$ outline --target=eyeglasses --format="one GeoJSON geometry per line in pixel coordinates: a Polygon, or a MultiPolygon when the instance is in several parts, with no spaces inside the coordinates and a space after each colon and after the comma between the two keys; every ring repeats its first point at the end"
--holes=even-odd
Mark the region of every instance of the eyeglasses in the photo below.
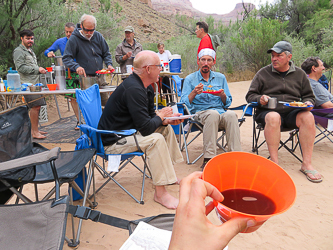
{"type": "Polygon", "coordinates": [[[82,28],[85,32],[94,32],[95,31],[95,27],[94,29],[88,29],[84,28],[83,24],[81,24],[82,28]]]}
{"type": "Polygon", "coordinates": [[[201,62],[205,62],[212,63],[213,61],[213,59],[209,59],[201,58],[200,60],[201,62]]]}
{"type": "Polygon", "coordinates": [[[159,64],[157,65],[147,65],[142,67],[145,68],[149,66],[155,66],[160,68],[161,70],[162,66],[159,64]]]}

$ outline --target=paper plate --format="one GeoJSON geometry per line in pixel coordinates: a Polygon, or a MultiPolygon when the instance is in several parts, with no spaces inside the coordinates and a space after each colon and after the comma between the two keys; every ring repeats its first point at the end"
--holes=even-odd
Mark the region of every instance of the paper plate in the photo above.
{"type": "Polygon", "coordinates": [[[109,71],[111,70],[104,71],[106,72],[101,72],[101,70],[96,71],[96,74],[110,74],[114,72],[115,70],[114,68],[113,70],[109,71]]]}
{"type": "Polygon", "coordinates": [[[222,91],[223,90],[220,90],[216,91],[203,91],[203,93],[213,94],[217,93],[221,93],[222,91]]]}
{"type": "Polygon", "coordinates": [[[186,119],[196,116],[194,115],[181,115],[183,116],[169,117],[164,118],[166,119],[173,120],[186,119]]]}
{"type": "Polygon", "coordinates": [[[292,108],[305,109],[309,109],[310,108],[311,110],[314,106],[313,105],[309,105],[305,107],[293,106],[292,107],[289,103],[285,103],[284,106],[291,107],[292,108]]]}

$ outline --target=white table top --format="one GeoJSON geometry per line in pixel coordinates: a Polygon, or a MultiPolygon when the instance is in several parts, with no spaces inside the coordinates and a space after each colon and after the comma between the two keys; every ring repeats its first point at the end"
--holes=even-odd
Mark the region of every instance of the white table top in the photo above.
{"type": "MultiPolygon", "coordinates": [[[[75,94],[75,89],[68,89],[64,90],[56,90],[52,91],[48,90],[43,90],[40,92],[21,91],[17,92],[0,92],[0,95],[50,95],[57,94],[55,95],[62,94],[75,94]]],[[[113,92],[116,88],[118,86],[105,86],[99,89],[100,93],[104,93],[113,92]]]]}

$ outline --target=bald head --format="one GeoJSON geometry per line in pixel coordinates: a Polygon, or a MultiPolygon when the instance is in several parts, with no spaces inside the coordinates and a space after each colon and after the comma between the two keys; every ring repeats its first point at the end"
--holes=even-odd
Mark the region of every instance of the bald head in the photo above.
{"type": "Polygon", "coordinates": [[[153,65],[160,64],[160,60],[158,56],[155,52],[147,50],[145,50],[140,52],[135,56],[135,57],[133,62],[134,72],[139,75],[140,75],[145,72],[144,69],[145,66],[149,65],[153,65]]]}
{"type": "Polygon", "coordinates": [[[161,68],[160,65],[160,60],[158,56],[155,52],[146,50],[142,51],[136,55],[134,61],[133,60],[134,73],[136,73],[141,79],[143,83],[146,88],[153,83],[158,81],[161,68]]]}

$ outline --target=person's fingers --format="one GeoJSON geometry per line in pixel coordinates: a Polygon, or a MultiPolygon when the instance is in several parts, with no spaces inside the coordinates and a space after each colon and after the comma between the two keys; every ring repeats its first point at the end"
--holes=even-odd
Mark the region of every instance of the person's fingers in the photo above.
{"type": "Polygon", "coordinates": [[[191,184],[190,195],[189,200],[189,204],[202,204],[202,206],[197,206],[192,210],[196,211],[198,208],[204,215],[206,212],[205,203],[204,201],[207,196],[209,196],[218,201],[222,201],[223,197],[221,193],[214,186],[209,183],[204,181],[201,179],[194,179],[191,184]]]}
{"type": "Polygon", "coordinates": [[[240,217],[236,217],[222,224],[219,228],[219,232],[221,239],[222,240],[226,241],[226,244],[235,236],[239,233],[244,231],[247,227],[253,226],[256,224],[254,220],[248,218],[240,217]]]}
{"type": "Polygon", "coordinates": [[[179,193],[180,200],[179,198],[180,204],[187,203],[189,199],[192,182],[193,180],[201,178],[202,172],[197,172],[194,172],[189,175],[181,180],[180,185],[180,195],[179,193]]]}
{"type": "Polygon", "coordinates": [[[215,208],[213,201],[211,201],[205,206],[206,208],[206,214],[205,212],[206,216],[215,208]]]}

